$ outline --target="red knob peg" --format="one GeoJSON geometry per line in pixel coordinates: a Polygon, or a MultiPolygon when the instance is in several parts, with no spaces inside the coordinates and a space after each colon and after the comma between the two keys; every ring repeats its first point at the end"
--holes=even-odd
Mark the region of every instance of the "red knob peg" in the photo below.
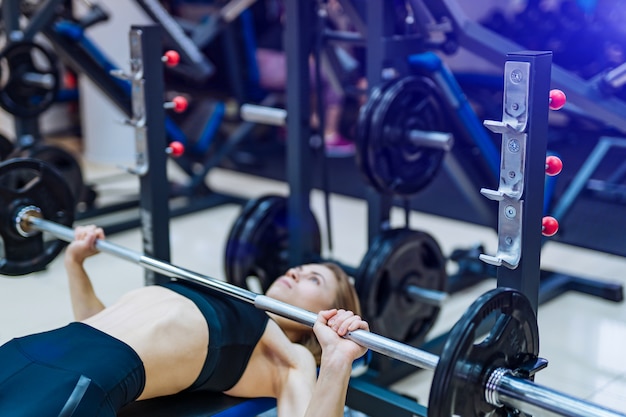
{"type": "Polygon", "coordinates": [[[566,101],[566,96],[563,91],[556,89],[552,89],[549,94],[549,108],[552,110],[559,110],[565,105],[566,101]]]}
{"type": "Polygon", "coordinates": [[[167,102],[164,104],[164,108],[169,109],[173,109],[175,112],[180,113],[184,112],[187,108],[188,106],[188,102],[186,98],[182,96],[177,96],[173,98],[171,102],[167,102]]]}
{"type": "Polygon", "coordinates": [[[559,226],[558,221],[553,217],[549,216],[545,216],[542,220],[542,235],[547,236],[552,236],[556,234],[558,230],[559,226]]]}
{"type": "Polygon", "coordinates": [[[174,142],[171,142],[166,150],[167,153],[173,157],[177,157],[181,156],[184,152],[184,145],[181,143],[176,141],[172,141],[174,142]]]}
{"type": "Polygon", "coordinates": [[[179,62],[180,60],[180,56],[178,52],[173,50],[170,50],[166,52],[162,58],[162,60],[165,64],[166,65],[170,67],[176,66],[179,62]]]}
{"type": "Polygon", "coordinates": [[[548,156],[546,159],[545,171],[548,176],[553,176],[557,175],[562,171],[563,165],[561,159],[555,156],[548,156]]]}

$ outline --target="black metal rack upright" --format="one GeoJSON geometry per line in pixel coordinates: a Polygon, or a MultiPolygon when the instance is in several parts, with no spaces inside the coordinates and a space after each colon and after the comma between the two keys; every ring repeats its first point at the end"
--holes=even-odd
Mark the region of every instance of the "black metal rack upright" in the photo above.
{"type": "MultiPolygon", "coordinates": [[[[311,107],[309,101],[311,91],[309,69],[309,57],[311,53],[315,34],[316,5],[314,1],[286,0],[286,19],[284,36],[288,70],[287,77],[286,108],[289,116],[287,120],[287,180],[290,190],[288,206],[289,214],[289,264],[303,263],[312,251],[310,240],[299,226],[301,213],[306,213],[310,205],[311,178],[306,168],[311,165],[311,155],[309,142],[311,131],[309,123],[311,107]]],[[[388,69],[393,68],[392,76],[402,76],[408,72],[407,56],[420,51],[420,43],[414,35],[405,37],[393,36],[394,26],[393,9],[382,0],[367,1],[366,15],[381,17],[367,22],[366,33],[354,37],[355,42],[365,42],[367,53],[366,74],[370,89],[384,81],[388,69]]],[[[367,200],[368,208],[368,244],[389,222],[389,213],[392,206],[392,197],[383,196],[373,190],[368,190],[367,200]]],[[[350,38],[342,37],[343,42],[350,38]]]]}
{"type": "MultiPolygon", "coordinates": [[[[401,57],[407,58],[408,54],[396,56],[391,52],[395,44],[402,41],[397,38],[393,42],[391,38],[393,31],[393,18],[390,7],[382,0],[367,1],[366,11],[367,31],[365,35],[366,41],[366,75],[369,92],[384,81],[384,69],[389,68],[395,68],[395,71],[402,70],[402,66],[406,64],[406,59],[403,63],[401,57]],[[369,16],[381,16],[376,19],[368,19],[369,16]]],[[[367,224],[368,238],[368,246],[372,244],[374,238],[389,221],[390,212],[392,205],[392,198],[378,193],[373,188],[367,187],[366,198],[368,210],[368,220],[367,224]]]]}
{"type": "Polygon", "coordinates": [[[311,131],[309,123],[310,117],[310,101],[311,87],[309,81],[309,56],[311,52],[314,33],[315,3],[311,1],[286,0],[285,49],[287,60],[287,83],[286,106],[288,115],[287,122],[287,159],[286,163],[287,179],[289,187],[288,207],[289,217],[288,223],[289,235],[289,264],[293,265],[302,263],[313,250],[311,239],[307,239],[305,230],[298,225],[302,224],[300,217],[309,211],[310,203],[311,179],[305,168],[311,165],[311,155],[309,142],[311,131]]]}
{"type": "MultiPolygon", "coordinates": [[[[132,84],[132,117],[128,122],[135,127],[136,166],[128,170],[139,177],[139,212],[143,245],[143,252],[147,255],[169,263],[170,257],[169,226],[170,215],[166,156],[167,142],[164,128],[165,114],[163,103],[164,90],[162,50],[154,45],[160,45],[162,37],[162,29],[156,25],[147,26],[132,26],[129,34],[131,72],[126,76],[132,84]]],[[[169,281],[168,277],[146,270],[145,281],[147,285],[169,281]]]]}
{"type": "Polygon", "coordinates": [[[495,191],[482,189],[483,195],[499,202],[498,219],[498,252],[495,256],[481,255],[483,261],[499,267],[497,271],[497,286],[517,289],[527,296],[536,314],[539,302],[541,242],[542,238],[543,199],[546,169],[550,80],[552,52],[520,52],[508,54],[504,70],[504,92],[502,121],[486,121],[485,125],[495,132],[502,134],[500,177],[499,189],[495,191]]]}

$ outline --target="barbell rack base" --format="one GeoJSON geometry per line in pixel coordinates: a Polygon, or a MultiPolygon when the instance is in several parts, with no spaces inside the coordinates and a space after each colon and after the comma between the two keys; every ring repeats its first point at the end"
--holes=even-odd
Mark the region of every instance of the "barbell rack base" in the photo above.
{"type": "MultiPolygon", "coordinates": [[[[545,415],[545,412],[566,417],[626,417],[626,415],[567,395],[516,376],[508,370],[497,369],[490,372],[503,372],[490,389],[494,391],[486,394],[496,402],[523,411],[531,411],[535,415],[545,415]]],[[[96,246],[98,250],[138,264],[148,269],[176,279],[180,279],[204,286],[252,304],[257,308],[280,315],[311,327],[316,323],[317,314],[271,298],[247,290],[217,279],[202,275],[180,267],[138,253],[104,240],[96,240],[96,246]]],[[[373,351],[424,369],[435,370],[439,362],[439,356],[364,330],[349,332],[345,337],[373,351]]],[[[41,218],[41,210],[33,206],[21,208],[15,216],[16,231],[26,236],[31,236],[38,232],[47,232],[56,237],[67,242],[74,241],[74,229],[41,218]]]]}

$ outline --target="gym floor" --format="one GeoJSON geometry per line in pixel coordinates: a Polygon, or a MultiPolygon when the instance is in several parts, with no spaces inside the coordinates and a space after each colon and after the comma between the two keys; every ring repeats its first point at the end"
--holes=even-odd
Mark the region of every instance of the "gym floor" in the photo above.
{"type": "MultiPolygon", "coordinates": [[[[538,316],[540,335],[540,356],[548,360],[550,364],[535,377],[537,383],[626,413],[626,305],[576,293],[570,292],[540,306],[538,316]]],[[[45,271],[20,277],[0,277],[0,344],[16,337],[64,325],[72,319],[66,278],[61,255],[45,271]]],[[[238,205],[224,205],[170,220],[171,261],[175,264],[223,280],[223,252],[228,233],[240,210],[238,205]]],[[[546,243],[542,256],[543,268],[578,276],[626,284],[626,259],[619,257],[554,243],[546,243]]],[[[358,265],[366,250],[366,207],[364,201],[333,194],[330,201],[334,251],[332,256],[349,264],[358,265]]],[[[497,234],[492,230],[435,216],[411,212],[411,226],[434,235],[446,256],[454,249],[483,243],[488,254],[496,254],[497,234]]],[[[104,254],[88,259],[87,264],[96,290],[105,304],[110,304],[126,291],[144,284],[144,272],[139,266],[104,254]]],[[[215,168],[206,179],[209,186],[216,191],[250,197],[271,193],[288,194],[287,184],[215,168]]],[[[129,175],[121,174],[116,168],[84,162],[84,174],[87,182],[99,184],[100,195],[122,197],[137,192],[137,180],[129,175]]],[[[428,337],[432,338],[447,331],[478,296],[496,285],[495,280],[489,280],[451,296],[444,305],[438,320],[428,337]]],[[[417,399],[422,404],[427,404],[432,372],[421,370],[396,383],[390,388],[417,399]]],[[[110,241],[136,251],[141,251],[141,232],[136,229],[111,235],[110,241]]],[[[311,206],[324,230],[323,197],[319,191],[312,191],[311,206]]],[[[391,214],[392,225],[403,226],[404,212],[394,210],[391,214]]],[[[171,167],[169,175],[176,176],[176,167],[171,167]]]]}

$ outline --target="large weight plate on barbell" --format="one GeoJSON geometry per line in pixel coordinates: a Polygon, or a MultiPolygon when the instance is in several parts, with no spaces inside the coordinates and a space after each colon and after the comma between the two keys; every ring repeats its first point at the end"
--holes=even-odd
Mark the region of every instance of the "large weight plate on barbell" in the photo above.
{"type": "MultiPolygon", "coordinates": [[[[288,269],[289,237],[287,203],[287,198],[275,195],[269,195],[251,201],[245,206],[232,228],[226,244],[224,265],[227,281],[241,287],[253,290],[265,292],[275,279],[281,275],[288,269]],[[260,285],[260,289],[249,286],[248,277],[255,277],[260,285]]],[[[312,239],[313,256],[319,257],[321,250],[321,238],[319,226],[311,210],[303,220],[302,226],[304,233],[312,239]]]]}
{"type": "Polygon", "coordinates": [[[433,81],[426,77],[411,76],[400,79],[387,87],[380,98],[373,104],[369,114],[371,118],[364,142],[365,146],[361,156],[361,168],[371,186],[381,193],[407,197],[415,195],[433,181],[441,165],[445,152],[440,148],[416,144],[409,137],[409,132],[417,130],[428,132],[449,132],[444,122],[443,109],[437,88],[433,81]]]}
{"type": "Polygon", "coordinates": [[[20,209],[32,205],[40,209],[45,219],[67,226],[71,226],[73,222],[74,210],[74,199],[72,193],[67,184],[56,170],[40,160],[24,158],[15,158],[0,164],[0,236],[2,240],[0,259],[0,274],[15,276],[26,274],[44,269],[59,253],[67,243],[38,232],[30,237],[24,237],[19,234],[15,222],[16,216],[20,209]]]}
{"type": "Polygon", "coordinates": [[[513,370],[525,363],[536,359],[539,353],[539,336],[536,316],[528,299],[519,291],[503,288],[497,288],[482,295],[469,307],[461,318],[452,328],[445,344],[436,369],[430,390],[428,413],[428,417],[448,417],[454,415],[465,416],[508,415],[507,410],[488,404],[485,399],[486,379],[493,370],[500,367],[513,370]]]}
{"type": "Polygon", "coordinates": [[[54,102],[60,87],[60,76],[56,58],[40,45],[32,42],[16,42],[11,44],[0,53],[0,106],[10,113],[20,117],[34,117],[48,109],[54,102]]]}
{"type": "Polygon", "coordinates": [[[368,320],[373,331],[392,339],[414,346],[420,345],[438,317],[440,310],[438,306],[424,303],[409,296],[405,288],[409,286],[445,292],[447,284],[446,260],[438,244],[433,237],[425,232],[407,229],[391,229],[383,232],[376,237],[360,265],[355,278],[356,288],[359,295],[364,317],[368,320]]]}

